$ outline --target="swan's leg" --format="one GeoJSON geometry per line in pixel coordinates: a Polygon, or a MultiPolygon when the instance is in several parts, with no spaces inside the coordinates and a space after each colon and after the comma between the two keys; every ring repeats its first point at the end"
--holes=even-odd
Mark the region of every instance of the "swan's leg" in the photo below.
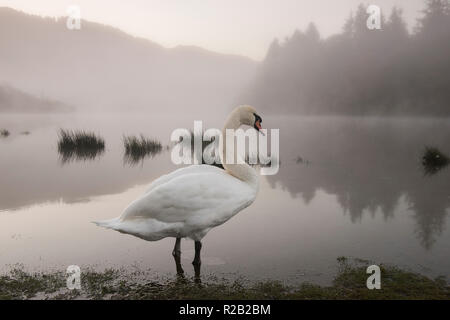
{"type": "Polygon", "coordinates": [[[194,265],[197,264],[201,264],[200,254],[202,246],[202,243],[199,241],[195,241],[195,255],[193,263],[194,265]]]}
{"type": "Polygon", "coordinates": [[[202,243],[199,241],[195,241],[195,254],[194,261],[192,262],[194,266],[195,276],[196,280],[199,281],[200,279],[200,275],[201,263],[200,254],[202,246],[202,243]]]}
{"type": "Polygon", "coordinates": [[[172,254],[174,256],[180,256],[181,258],[181,238],[176,238],[176,240],[174,248],[172,254]]]}
{"type": "Polygon", "coordinates": [[[182,275],[184,274],[184,270],[182,269],[181,260],[181,238],[176,238],[176,240],[174,248],[172,254],[173,255],[175,260],[177,273],[178,275],[182,275]]]}

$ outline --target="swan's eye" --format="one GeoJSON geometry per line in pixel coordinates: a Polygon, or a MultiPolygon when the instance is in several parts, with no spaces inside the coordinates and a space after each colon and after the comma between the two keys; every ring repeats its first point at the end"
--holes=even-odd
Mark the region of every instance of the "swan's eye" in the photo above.
{"type": "Polygon", "coordinates": [[[255,118],[255,122],[259,121],[259,123],[262,123],[262,118],[258,115],[255,113],[254,114],[255,118]]]}
{"type": "Polygon", "coordinates": [[[254,128],[258,131],[262,129],[261,125],[262,121],[262,118],[256,114],[254,114],[255,118],[254,128]]]}

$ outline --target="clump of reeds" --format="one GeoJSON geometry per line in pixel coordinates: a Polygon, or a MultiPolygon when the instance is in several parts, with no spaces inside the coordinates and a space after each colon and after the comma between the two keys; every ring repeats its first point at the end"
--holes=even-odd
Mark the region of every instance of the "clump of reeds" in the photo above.
{"type": "Polygon", "coordinates": [[[450,164],[450,158],[441,152],[438,148],[434,147],[426,147],[424,153],[422,157],[422,164],[426,174],[432,175],[436,173],[444,168],[450,164]]]}
{"type": "Polygon", "coordinates": [[[1,129],[0,132],[0,136],[3,137],[7,137],[11,134],[10,133],[9,131],[5,129],[1,129]]]}
{"type": "Polygon", "coordinates": [[[299,155],[296,159],[296,163],[298,164],[302,164],[309,165],[310,163],[310,161],[300,156],[299,155]]]}
{"type": "Polygon", "coordinates": [[[146,157],[152,157],[157,154],[161,152],[163,148],[161,143],[156,140],[147,138],[141,134],[140,136],[124,136],[123,141],[125,150],[124,159],[124,163],[135,164],[142,160],[146,157]]]}
{"type": "Polygon", "coordinates": [[[73,160],[89,160],[95,158],[104,152],[105,146],[105,142],[103,138],[98,136],[94,133],[81,130],[68,130],[60,129],[58,134],[59,138],[58,143],[58,151],[61,156],[61,161],[64,163],[73,160]]]}

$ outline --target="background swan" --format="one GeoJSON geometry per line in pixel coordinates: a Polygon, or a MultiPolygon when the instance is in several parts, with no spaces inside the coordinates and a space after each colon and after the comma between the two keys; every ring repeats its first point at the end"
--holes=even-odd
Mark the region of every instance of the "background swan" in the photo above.
{"type": "MultiPolygon", "coordinates": [[[[201,262],[200,258],[201,240],[211,228],[221,225],[242,210],[254,202],[259,188],[259,180],[256,171],[247,164],[227,164],[222,158],[222,163],[225,170],[209,165],[194,165],[176,170],[155,180],[149,187],[145,194],[131,203],[119,217],[110,220],[95,222],[97,225],[124,233],[130,234],[149,241],[155,241],[167,237],[175,237],[176,241],[173,253],[179,274],[183,272],[180,262],[181,255],[180,246],[181,238],[186,237],[195,240],[195,257],[193,263],[196,268],[196,275],[199,275],[201,262]]],[[[233,110],[226,121],[222,132],[223,140],[223,154],[226,158],[226,129],[237,129],[242,125],[249,125],[260,131],[262,119],[251,106],[240,106],[233,110]]]]}

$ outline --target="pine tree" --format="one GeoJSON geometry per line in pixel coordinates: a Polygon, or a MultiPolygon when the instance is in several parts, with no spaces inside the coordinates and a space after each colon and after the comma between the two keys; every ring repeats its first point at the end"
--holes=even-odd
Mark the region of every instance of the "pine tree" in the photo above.
{"type": "Polygon", "coordinates": [[[426,0],[426,8],[423,12],[424,16],[418,20],[418,25],[416,31],[418,34],[429,35],[434,33],[439,32],[443,29],[447,29],[450,25],[450,4],[449,0],[426,0]]]}
{"type": "Polygon", "coordinates": [[[320,39],[320,34],[316,26],[312,21],[308,26],[305,33],[307,37],[315,42],[318,42],[320,39]]]}
{"type": "Polygon", "coordinates": [[[403,11],[399,8],[395,7],[392,8],[391,14],[387,23],[386,24],[386,30],[392,38],[396,38],[401,39],[407,38],[409,34],[407,28],[406,22],[404,20],[402,15],[403,11]]]}

